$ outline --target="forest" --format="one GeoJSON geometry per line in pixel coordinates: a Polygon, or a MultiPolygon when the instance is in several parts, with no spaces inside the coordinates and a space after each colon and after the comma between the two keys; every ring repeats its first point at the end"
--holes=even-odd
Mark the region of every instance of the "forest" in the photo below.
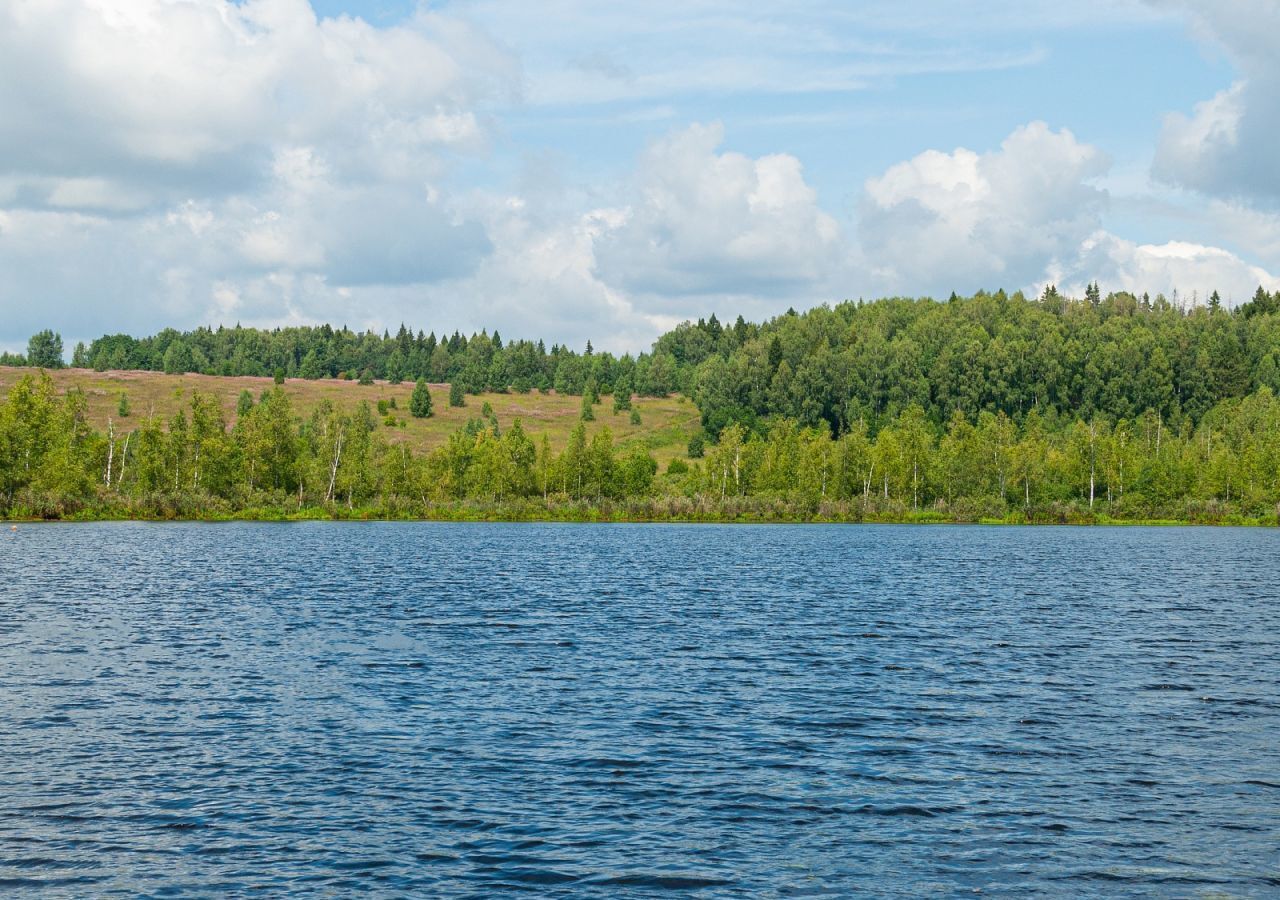
{"type": "MultiPolygon", "coordinates": [[[[88,426],[77,390],[58,393],[46,376],[30,373],[10,390],[0,410],[0,510],[10,517],[372,517],[1021,522],[1183,521],[1276,523],[1280,495],[1280,296],[1260,289],[1249,302],[1229,311],[1213,294],[1205,305],[1100,290],[1092,284],[1083,298],[1067,298],[1051,288],[1035,299],[999,292],[964,298],[848,302],[725,327],[713,316],[663,334],[647,354],[615,356],[481,334],[440,340],[402,327],[396,336],[318,328],[169,331],[144,339],[112,335],[75,348],[72,365],[237,374],[449,382],[452,393],[554,391],[582,396],[582,422],[559,451],[517,419],[504,422],[483,411],[434,449],[419,453],[386,438],[368,402],[344,409],[327,402],[303,417],[278,387],[244,398],[232,423],[213,399],[193,391],[177,416],[113,420],[104,432],[88,426]],[[696,402],[704,429],[662,471],[641,439],[616,445],[609,430],[585,428],[608,397],[615,413],[629,408],[633,396],[685,392],[696,402]]],[[[1,363],[58,366],[61,338],[42,331],[24,357],[8,356],[1,363]]]]}

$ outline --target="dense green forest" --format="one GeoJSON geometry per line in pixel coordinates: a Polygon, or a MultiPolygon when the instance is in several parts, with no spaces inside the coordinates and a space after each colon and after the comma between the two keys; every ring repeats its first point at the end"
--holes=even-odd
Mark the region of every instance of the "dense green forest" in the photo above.
{"type": "MultiPolygon", "coordinates": [[[[843,304],[725,328],[713,317],[662,335],[649,355],[619,357],[486,336],[360,335],[330,328],[169,332],[140,340],[110,336],[76,349],[77,363],[171,368],[175,351],[204,371],[256,371],[308,375],[340,372],[452,382],[459,390],[557,390],[583,394],[583,420],[607,394],[623,409],[633,393],[685,390],[699,406],[706,432],[662,473],[641,441],[616,447],[607,429],[589,437],[581,426],[561,453],[516,422],[478,417],[430,452],[417,453],[383,438],[368,403],[344,410],[326,404],[303,420],[278,388],[246,400],[230,428],[218,404],[196,392],[170,422],[150,417],[96,433],[85,423],[83,395],[58,395],[48,378],[23,378],[0,407],[0,507],[17,516],[333,515],[566,518],[1096,521],[1100,520],[1276,521],[1280,484],[1280,299],[1260,289],[1251,302],[1229,312],[1216,302],[1186,310],[1164,299],[1100,293],[1093,286],[1085,299],[1067,299],[1050,290],[1036,300],[996,293],[942,302],[898,299],[843,304]]],[[[29,355],[52,355],[56,334],[33,337],[29,355]]]]}

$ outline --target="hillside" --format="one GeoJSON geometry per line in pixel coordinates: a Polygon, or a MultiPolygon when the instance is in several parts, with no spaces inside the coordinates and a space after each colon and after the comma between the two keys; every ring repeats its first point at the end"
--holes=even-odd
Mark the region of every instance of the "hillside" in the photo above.
{"type": "MultiPolygon", "coordinates": [[[[353,408],[362,400],[374,405],[380,400],[395,400],[397,409],[391,411],[404,426],[379,428],[390,443],[406,442],[413,450],[428,450],[446,442],[448,435],[479,414],[487,401],[504,427],[519,417],[528,433],[538,440],[546,433],[554,449],[562,451],[581,413],[581,397],[538,392],[467,395],[465,408],[448,406],[448,384],[431,384],[434,414],[428,419],[413,419],[408,412],[413,383],[393,385],[381,381],[369,386],[338,379],[307,380],[287,378],[283,386],[298,413],[305,418],[325,398],[338,407],[353,408]]],[[[130,422],[135,422],[153,412],[166,421],[188,403],[192,391],[218,397],[230,425],[235,423],[238,397],[246,389],[256,397],[274,384],[272,378],[244,376],[174,375],[145,371],[105,371],[71,368],[48,371],[60,393],[77,386],[85,392],[90,425],[96,430],[105,431],[109,417],[122,427],[117,411],[120,395],[127,394],[131,408],[130,422]]],[[[633,427],[628,413],[612,414],[611,398],[605,396],[595,410],[596,420],[587,424],[588,434],[595,434],[607,425],[619,445],[642,443],[662,466],[675,456],[684,456],[691,436],[699,429],[699,410],[682,395],[663,398],[636,397],[632,407],[640,413],[641,424],[633,427]]],[[[36,369],[0,366],[0,398],[19,380],[36,369]]]]}

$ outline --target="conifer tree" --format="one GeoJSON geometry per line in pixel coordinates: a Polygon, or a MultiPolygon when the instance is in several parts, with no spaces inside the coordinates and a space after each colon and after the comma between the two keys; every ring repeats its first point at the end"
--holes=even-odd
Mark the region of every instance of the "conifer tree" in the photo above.
{"type": "Polygon", "coordinates": [[[463,387],[461,382],[455,380],[449,384],[449,407],[465,407],[465,397],[463,387]]]}
{"type": "Polygon", "coordinates": [[[429,418],[432,414],[432,399],[425,378],[419,378],[412,393],[410,401],[410,414],[416,418],[429,418]]]}

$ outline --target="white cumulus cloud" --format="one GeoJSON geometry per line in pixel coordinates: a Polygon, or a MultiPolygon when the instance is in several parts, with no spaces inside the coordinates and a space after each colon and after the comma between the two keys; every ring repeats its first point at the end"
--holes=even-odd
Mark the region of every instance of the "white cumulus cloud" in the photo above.
{"type": "Polygon", "coordinates": [[[1276,135],[1280,128],[1280,56],[1275,49],[1280,37],[1280,5],[1273,0],[1236,0],[1220,3],[1202,3],[1189,0],[1151,0],[1155,5],[1182,11],[1191,17],[1195,30],[1206,41],[1224,50],[1241,75],[1234,84],[1196,105],[1189,114],[1178,110],[1167,115],[1153,165],[1153,173],[1162,180],[1209,194],[1275,208],[1280,205],[1280,153],[1276,153],[1276,135]]]}
{"type": "Polygon", "coordinates": [[[648,147],[631,188],[634,198],[621,213],[619,224],[598,238],[597,267],[603,278],[637,293],[686,297],[692,295],[747,293],[767,295],[791,293],[827,279],[838,260],[843,246],[837,221],[819,207],[815,191],[805,182],[801,164],[793,155],[776,154],[753,158],[738,153],[718,151],[725,136],[721,125],[695,125],[672,133],[648,147]]]}
{"type": "Polygon", "coordinates": [[[860,205],[859,235],[866,264],[889,290],[912,292],[963,292],[1000,285],[1017,287],[1037,281],[1051,265],[1075,257],[1083,241],[1099,228],[1108,195],[1092,183],[1107,170],[1108,160],[1098,149],[1078,141],[1068,130],[1054,131],[1043,122],[1035,122],[1015,130],[996,150],[982,154],[961,148],[950,153],[927,151],[867,181],[860,205]]]}
{"type": "Polygon", "coordinates": [[[1225,304],[1234,305],[1249,300],[1259,284],[1268,290],[1280,289],[1280,278],[1224,249],[1183,241],[1172,241],[1161,244],[1138,244],[1105,232],[1099,232],[1081,245],[1079,256],[1068,268],[1052,270],[1048,279],[1069,292],[1080,296],[1089,280],[1096,280],[1108,290],[1128,290],[1139,295],[1163,293],[1169,297],[1178,296],[1182,302],[1204,304],[1215,290],[1225,304]]]}

